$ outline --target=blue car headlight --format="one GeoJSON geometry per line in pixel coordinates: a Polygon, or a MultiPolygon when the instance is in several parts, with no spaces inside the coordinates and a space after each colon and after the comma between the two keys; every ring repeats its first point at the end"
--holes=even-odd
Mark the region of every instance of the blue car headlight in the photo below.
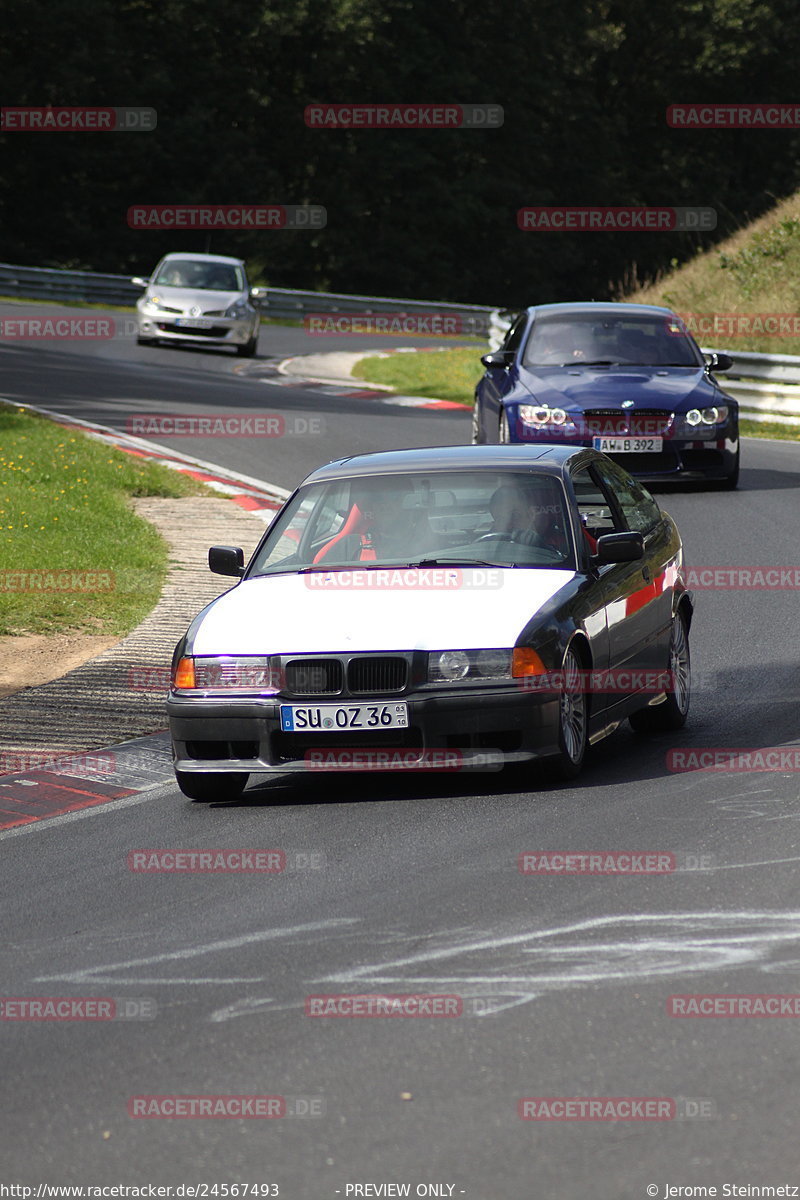
{"type": "Polygon", "coordinates": [[[519,418],[524,424],[536,427],[541,427],[549,425],[558,427],[571,426],[572,422],[564,409],[557,407],[552,408],[547,405],[539,405],[519,404],[518,409],[519,418]]]}
{"type": "Polygon", "coordinates": [[[728,406],[723,405],[719,406],[708,407],[701,410],[696,408],[688,411],[685,415],[685,420],[688,425],[692,427],[696,427],[701,425],[710,426],[724,423],[728,420],[729,410],[728,406]]]}

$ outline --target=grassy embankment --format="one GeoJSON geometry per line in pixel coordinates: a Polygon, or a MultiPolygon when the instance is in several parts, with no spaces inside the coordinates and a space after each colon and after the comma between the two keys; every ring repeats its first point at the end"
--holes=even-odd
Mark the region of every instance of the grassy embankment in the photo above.
{"type": "Polygon", "coordinates": [[[122,636],[136,626],[157,602],[168,565],[168,547],[156,530],[132,511],[130,499],[138,496],[177,497],[209,493],[202,485],[182,474],[126,454],[71,429],[12,406],[0,405],[0,635],[67,631],[122,636]]]}

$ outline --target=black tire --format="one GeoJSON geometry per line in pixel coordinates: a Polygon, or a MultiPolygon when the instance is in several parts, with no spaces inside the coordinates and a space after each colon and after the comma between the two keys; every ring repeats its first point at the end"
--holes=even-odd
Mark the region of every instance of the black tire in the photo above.
{"type": "Polygon", "coordinates": [[[511,444],[510,428],[506,411],[503,409],[500,417],[498,433],[498,440],[499,444],[511,444]]]}
{"type": "Polygon", "coordinates": [[[223,772],[193,773],[181,771],[176,769],[175,773],[178,786],[183,794],[193,800],[206,802],[235,800],[244,791],[250,775],[244,772],[229,773],[223,772]]]}
{"type": "Polygon", "coordinates": [[[584,672],[583,665],[575,651],[570,648],[566,653],[562,667],[563,683],[559,699],[559,754],[547,760],[548,773],[554,780],[570,780],[576,778],[581,772],[588,746],[588,709],[586,692],[582,680],[584,672]]]}
{"type": "Polygon", "coordinates": [[[667,699],[658,705],[644,708],[632,714],[628,719],[634,732],[646,734],[681,729],[686,723],[691,697],[691,665],[688,632],[683,614],[679,611],[673,618],[668,670],[675,686],[667,692],[667,699]]]}
{"type": "Polygon", "coordinates": [[[241,357],[253,357],[256,353],[258,342],[258,333],[257,331],[253,338],[243,345],[237,346],[237,354],[241,357]]]}
{"type": "Polygon", "coordinates": [[[475,445],[484,444],[485,440],[481,429],[480,420],[480,414],[479,401],[476,399],[474,403],[472,418],[471,437],[471,444],[475,445]]]}

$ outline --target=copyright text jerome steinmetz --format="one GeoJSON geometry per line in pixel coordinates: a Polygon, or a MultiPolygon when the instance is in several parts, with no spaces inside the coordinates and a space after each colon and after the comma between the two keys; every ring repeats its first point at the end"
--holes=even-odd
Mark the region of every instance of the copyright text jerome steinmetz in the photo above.
{"type": "Polygon", "coordinates": [[[725,1183],[717,1185],[693,1185],[649,1184],[646,1189],[647,1196],[661,1200],[672,1200],[677,1197],[681,1200],[703,1200],[703,1198],[730,1197],[750,1198],[767,1197],[800,1197],[800,1185],[786,1183],[771,1185],[725,1183]]]}

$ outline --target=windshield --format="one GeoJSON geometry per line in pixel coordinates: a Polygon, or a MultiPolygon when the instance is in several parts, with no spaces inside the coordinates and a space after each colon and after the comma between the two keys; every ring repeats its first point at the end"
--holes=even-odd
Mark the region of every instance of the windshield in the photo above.
{"type": "Polygon", "coordinates": [[[242,292],[246,287],[242,269],[232,264],[212,263],[190,259],[182,260],[171,259],[161,265],[151,283],[162,287],[189,288],[195,290],[210,290],[230,292],[242,292]]]}
{"type": "Polygon", "coordinates": [[[270,530],[249,571],[248,577],[302,570],[346,570],[395,565],[444,565],[574,569],[573,548],[561,480],[540,472],[480,471],[362,477],[309,485],[298,492],[270,530]]]}
{"type": "Polygon", "coordinates": [[[702,356],[682,322],[677,317],[600,315],[588,314],[537,316],[526,346],[523,361],[526,366],[598,364],[665,366],[703,366],[702,356]]]}

